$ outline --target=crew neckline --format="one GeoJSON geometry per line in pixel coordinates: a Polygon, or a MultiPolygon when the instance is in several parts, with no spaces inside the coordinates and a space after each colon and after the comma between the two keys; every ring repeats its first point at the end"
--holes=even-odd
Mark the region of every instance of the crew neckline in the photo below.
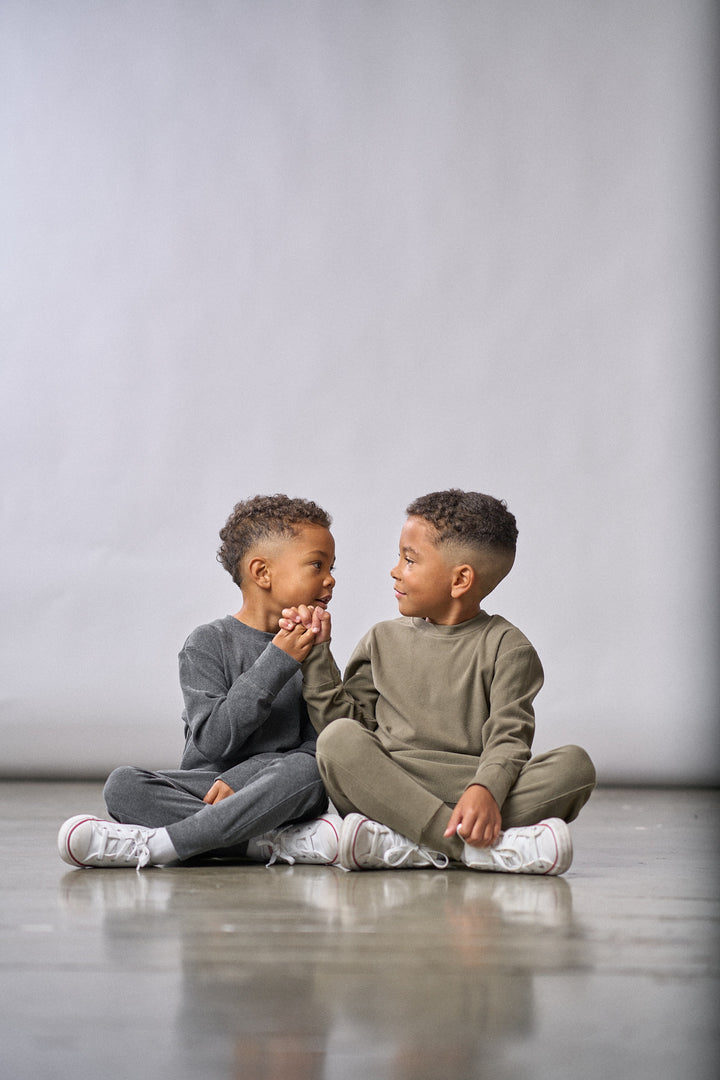
{"type": "Polygon", "coordinates": [[[260,635],[265,639],[272,639],[275,635],[273,631],[263,631],[257,628],[251,626],[236,618],[236,616],[232,614],[228,614],[225,618],[238,627],[242,628],[244,631],[260,635]]]}
{"type": "Polygon", "coordinates": [[[476,616],[461,623],[449,625],[431,623],[419,617],[410,617],[411,626],[424,633],[442,637],[452,637],[459,636],[476,631],[480,624],[487,622],[491,617],[488,613],[481,609],[476,616]]]}

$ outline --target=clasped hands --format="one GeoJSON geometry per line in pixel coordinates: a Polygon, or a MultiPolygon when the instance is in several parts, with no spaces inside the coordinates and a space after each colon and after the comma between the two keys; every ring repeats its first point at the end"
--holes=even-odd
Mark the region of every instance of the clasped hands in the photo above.
{"type": "Polygon", "coordinates": [[[300,606],[283,609],[279,625],[280,629],[273,639],[273,643],[301,663],[316,643],[329,642],[331,638],[331,617],[329,612],[320,606],[298,605],[300,606]]]}

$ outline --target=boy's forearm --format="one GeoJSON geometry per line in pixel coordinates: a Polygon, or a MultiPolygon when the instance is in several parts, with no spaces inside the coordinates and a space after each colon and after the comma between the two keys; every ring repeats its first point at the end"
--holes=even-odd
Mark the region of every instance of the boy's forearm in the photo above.
{"type": "Polygon", "coordinates": [[[318,642],[312,649],[302,665],[303,679],[303,686],[313,691],[318,688],[329,686],[342,686],[342,676],[331,652],[330,643],[318,642]]]}
{"type": "Polygon", "coordinates": [[[483,726],[482,735],[483,749],[473,783],[486,787],[501,808],[521,770],[530,758],[535,729],[534,700],[543,683],[542,667],[535,651],[529,645],[518,649],[509,650],[497,657],[490,695],[490,714],[483,726]]]}
{"type": "Polygon", "coordinates": [[[531,704],[525,699],[508,703],[491,714],[483,728],[483,748],[473,782],[487,788],[501,808],[524,765],[530,760],[534,731],[534,715],[531,704]]]}
{"type": "Polygon", "coordinates": [[[507,758],[502,762],[490,760],[483,762],[482,758],[472,783],[485,787],[493,797],[501,809],[524,764],[530,757],[530,751],[521,757],[507,758]]]}
{"type": "Polygon", "coordinates": [[[219,761],[236,755],[242,746],[267,719],[276,696],[298,669],[298,662],[270,643],[263,653],[229,687],[225,682],[225,674],[216,657],[204,655],[196,650],[184,650],[180,658],[180,679],[186,710],[186,718],[195,746],[208,760],[219,761]]]}
{"type": "Polygon", "coordinates": [[[349,717],[362,721],[370,726],[374,723],[357,700],[346,691],[342,677],[330,649],[329,643],[317,643],[302,665],[303,677],[303,694],[313,726],[318,733],[334,720],[343,717],[349,717]]]}

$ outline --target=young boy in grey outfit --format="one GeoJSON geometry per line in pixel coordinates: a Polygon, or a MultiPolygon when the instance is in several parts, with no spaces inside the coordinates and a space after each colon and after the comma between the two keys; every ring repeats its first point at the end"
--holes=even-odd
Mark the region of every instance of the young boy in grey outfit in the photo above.
{"type": "Polygon", "coordinates": [[[566,746],[531,758],[534,723],[533,700],[543,684],[543,670],[534,648],[521,632],[501,616],[487,614],[479,605],[509,572],[514,562],[517,532],[515,519],[504,503],[484,494],[452,490],[425,495],[411,504],[400,539],[399,561],[391,573],[401,618],[378,624],[358,643],[342,680],[330,651],[330,617],[323,609],[297,608],[285,611],[280,626],[302,625],[317,629],[316,641],[303,662],[303,692],[318,733],[317,759],[330,798],[343,817],[339,862],[346,870],[462,864],[473,869],[545,874],[563,873],[572,861],[572,844],[566,822],[575,818],[593,790],[596,774],[587,753],[577,746],[566,746]]]}
{"type": "Polygon", "coordinates": [[[179,770],[151,772],[128,766],[115,769],[105,784],[104,797],[112,822],[78,814],[63,824],[58,837],[60,857],[71,865],[108,867],[160,865],[213,852],[241,854],[254,860],[333,863],[337,857],[340,820],[335,814],[317,818],[328,805],[315,757],[316,736],[301,695],[301,666],[318,631],[298,624],[279,630],[282,609],[298,604],[323,612],[332,598],[335,548],[329,515],[313,502],[278,495],[258,496],[237,504],[222,530],[218,558],[243,592],[241,611],[197,628],[187,639],[178,659],[184,703],[185,747],[179,770]]]}

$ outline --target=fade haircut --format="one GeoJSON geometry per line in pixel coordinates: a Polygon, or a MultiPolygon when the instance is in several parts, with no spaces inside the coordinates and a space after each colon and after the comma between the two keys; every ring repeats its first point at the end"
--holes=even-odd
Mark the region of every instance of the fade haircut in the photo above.
{"type": "Polygon", "coordinates": [[[242,583],[241,563],[249,551],[262,541],[272,538],[292,539],[303,525],[315,525],[330,529],[332,520],[329,514],[312,501],[277,494],[268,496],[258,495],[237,503],[219,534],[222,543],[217,553],[217,559],[230,574],[236,584],[240,587],[242,583]]]}
{"type": "Polygon", "coordinates": [[[476,492],[466,492],[459,489],[451,489],[421,496],[408,506],[406,513],[411,516],[417,516],[428,522],[436,532],[436,544],[489,549],[514,555],[518,532],[514,515],[508,510],[505,502],[488,495],[476,492]]]}

